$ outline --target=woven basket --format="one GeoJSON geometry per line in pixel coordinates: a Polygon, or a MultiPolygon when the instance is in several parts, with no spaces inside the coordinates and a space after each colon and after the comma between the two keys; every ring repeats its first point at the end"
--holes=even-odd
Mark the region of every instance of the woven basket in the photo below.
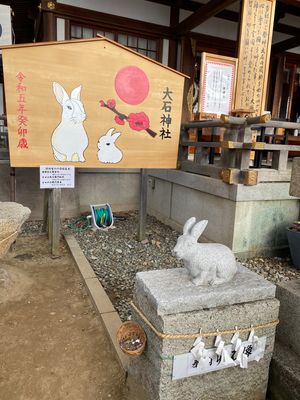
{"type": "Polygon", "coordinates": [[[120,327],[117,333],[117,340],[122,351],[126,354],[133,357],[138,356],[140,356],[143,352],[145,348],[146,344],[146,337],[145,333],[141,327],[135,322],[131,321],[125,321],[120,327]],[[137,338],[141,341],[141,344],[139,348],[135,350],[130,350],[125,348],[121,345],[124,340],[130,339],[134,339],[137,338]]]}

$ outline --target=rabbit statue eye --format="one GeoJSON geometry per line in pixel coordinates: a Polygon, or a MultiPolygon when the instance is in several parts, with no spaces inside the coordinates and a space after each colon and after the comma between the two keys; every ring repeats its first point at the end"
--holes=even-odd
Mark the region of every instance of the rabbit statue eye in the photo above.
{"type": "Polygon", "coordinates": [[[68,105],[67,104],[67,108],[70,110],[72,110],[72,107],[68,105]]]}
{"type": "Polygon", "coordinates": [[[106,143],[107,146],[111,145],[109,144],[111,143],[106,143]]]}

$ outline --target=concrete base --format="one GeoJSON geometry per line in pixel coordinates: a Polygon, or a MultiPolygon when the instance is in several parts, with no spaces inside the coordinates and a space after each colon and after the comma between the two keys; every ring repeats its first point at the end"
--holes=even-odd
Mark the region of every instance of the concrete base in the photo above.
{"type": "Polygon", "coordinates": [[[299,360],[300,352],[300,345],[299,341],[300,329],[300,284],[299,280],[295,280],[281,283],[277,286],[276,296],[280,303],[280,309],[279,318],[280,322],[276,334],[275,350],[270,369],[269,396],[270,400],[293,400],[300,399],[300,364],[299,360]]]}
{"type": "Polygon", "coordinates": [[[295,400],[300,399],[300,367],[299,356],[288,348],[281,345],[280,343],[276,343],[273,357],[271,362],[268,395],[268,400],[295,400]]]}
{"type": "Polygon", "coordinates": [[[280,254],[288,249],[286,233],[286,229],[292,221],[299,219],[299,200],[289,195],[289,182],[276,182],[260,183],[255,186],[229,185],[217,179],[176,170],[149,170],[148,212],[179,231],[181,231],[184,223],[189,217],[194,216],[198,219],[207,219],[209,223],[201,239],[224,244],[231,248],[238,257],[250,257],[258,255],[265,255],[280,254]]]}
{"type": "MultiPolygon", "coordinates": [[[[161,332],[175,334],[193,333],[198,332],[201,327],[204,332],[232,329],[236,326],[241,327],[263,324],[277,319],[278,315],[279,302],[274,298],[275,286],[240,266],[238,273],[231,284],[234,290],[230,292],[229,283],[215,287],[197,287],[192,285],[181,269],[155,271],[138,273],[134,295],[134,302],[152,324],[161,332]]],[[[181,340],[167,340],[158,338],[133,310],[133,319],[140,323],[147,335],[147,348],[143,355],[130,361],[129,368],[129,373],[146,388],[149,400],[213,400],[217,399],[228,400],[264,400],[267,388],[269,364],[272,356],[274,341],[275,327],[261,329],[255,333],[259,336],[267,336],[267,342],[264,356],[258,363],[254,361],[249,363],[248,369],[242,369],[238,366],[188,378],[172,381],[173,356],[189,352],[195,339],[181,340]]],[[[205,338],[205,348],[212,348],[214,344],[214,337],[205,338]]],[[[224,335],[223,339],[229,344],[232,335],[224,335]]],[[[244,334],[240,336],[244,341],[249,334],[244,334]]]]}
{"type": "Polygon", "coordinates": [[[278,328],[276,335],[276,342],[284,343],[294,352],[300,357],[300,341],[299,343],[300,335],[300,280],[294,280],[292,281],[282,282],[277,285],[276,293],[276,297],[280,302],[280,309],[279,318],[281,322],[278,328]]]}

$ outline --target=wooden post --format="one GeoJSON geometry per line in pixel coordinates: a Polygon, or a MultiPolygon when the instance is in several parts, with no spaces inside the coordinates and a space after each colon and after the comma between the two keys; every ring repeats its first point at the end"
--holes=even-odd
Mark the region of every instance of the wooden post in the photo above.
{"type": "MultiPolygon", "coordinates": [[[[237,151],[236,160],[236,168],[237,168],[241,170],[246,170],[249,168],[250,164],[250,160],[251,150],[246,149],[242,149],[244,150],[237,151]]],[[[238,137],[238,141],[244,143],[252,143],[252,133],[251,128],[252,127],[248,126],[246,127],[241,129],[239,134],[238,137]]]]}
{"type": "Polygon", "coordinates": [[[60,216],[61,194],[61,189],[51,189],[49,198],[48,203],[48,233],[52,256],[57,258],[59,255],[60,230],[60,216]]]}
{"type": "Polygon", "coordinates": [[[279,151],[273,151],[272,160],[272,168],[278,170],[285,170],[287,169],[288,155],[288,150],[281,150],[279,151]]]}
{"type": "Polygon", "coordinates": [[[16,200],[16,181],[15,168],[11,167],[10,170],[10,201],[15,202],[16,200]]]}
{"type": "MultiPolygon", "coordinates": [[[[236,157],[237,153],[235,150],[223,149],[222,150],[221,155],[220,164],[222,167],[231,168],[235,168],[236,166],[236,157]]],[[[224,133],[224,141],[231,141],[236,142],[238,138],[238,135],[239,131],[237,127],[233,127],[226,128],[225,132],[224,133]]]]}
{"type": "Polygon", "coordinates": [[[44,192],[44,197],[43,214],[43,222],[42,231],[45,232],[49,232],[47,231],[48,221],[48,213],[49,201],[50,191],[49,189],[45,189],[44,192]]]}
{"type": "Polygon", "coordinates": [[[138,241],[141,241],[145,239],[146,218],[147,216],[147,180],[148,176],[147,169],[141,169],[140,176],[140,198],[139,213],[138,234],[138,241]]]}

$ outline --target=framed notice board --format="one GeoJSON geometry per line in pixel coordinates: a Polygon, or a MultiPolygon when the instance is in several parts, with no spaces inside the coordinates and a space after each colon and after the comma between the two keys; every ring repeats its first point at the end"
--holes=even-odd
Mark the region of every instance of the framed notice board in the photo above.
{"type": "Polygon", "coordinates": [[[236,82],[236,73],[238,65],[238,60],[235,58],[212,54],[203,52],[201,58],[200,85],[199,105],[200,119],[209,119],[214,118],[223,114],[229,114],[233,106],[236,82]]]}

